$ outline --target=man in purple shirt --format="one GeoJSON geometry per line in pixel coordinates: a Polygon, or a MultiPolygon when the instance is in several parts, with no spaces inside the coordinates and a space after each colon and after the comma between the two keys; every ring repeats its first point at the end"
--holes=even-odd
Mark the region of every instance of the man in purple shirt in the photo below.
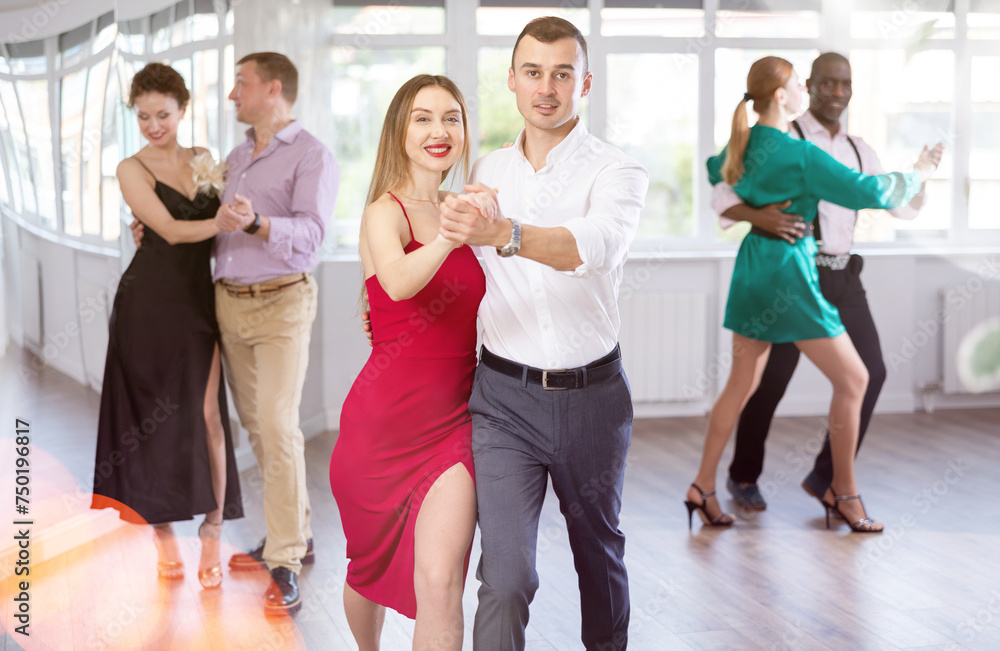
{"type": "Polygon", "coordinates": [[[317,311],[317,286],[309,271],[316,265],[327,222],[334,209],[340,174],[333,153],[290,116],[297,92],[297,70],[283,54],[265,52],[246,55],[237,64],[235,85],[229,97],[235,103],[238,121],[251,125],[245,142],[230,152],[223,204],[215,218],[221,232],[214,240],[216,308],[222,347],[236,408],[246,430],[263,478],[267,536],[247,554],[235,554],[230,561],[231,570],[254,569],[265,563],[273,580],[264,598],[267,614],[292,614],[301,608],[297,577],[303,562],[313,562],[309,499],[306,484],[303,435],[299,427],[299,408],[308,359],[311,328],[317,311]]]}

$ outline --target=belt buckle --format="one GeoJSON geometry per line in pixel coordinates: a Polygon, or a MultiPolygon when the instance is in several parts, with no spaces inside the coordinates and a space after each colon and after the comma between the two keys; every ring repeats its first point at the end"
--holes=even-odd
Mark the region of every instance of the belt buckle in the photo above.
{"type": "Polygon", "coordinates": [[[558,370],[542,370],[542,375],[541,382],[543,390],[566,390],[568,387],[552,387],[548,386],[548,373],[560,373],[565,372],[569,369],[560,369],[558,370]]]}

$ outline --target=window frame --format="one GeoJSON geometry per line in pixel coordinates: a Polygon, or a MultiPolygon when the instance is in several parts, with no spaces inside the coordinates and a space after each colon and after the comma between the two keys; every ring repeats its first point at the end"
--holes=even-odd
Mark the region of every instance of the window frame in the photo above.
{"type": "MultiPolygon", "coordinates": [[[[588,39],[591,70],[597,80],[588,99],[588,130],[599,138],[606,138],[608,119],[607,61],[609,55],[692,54],[698,58],[698,96],[689,99],[697,104],[696,161],[703,161],[717,152],[714,137],[716,54],[719,49],[800,49],[849,53],[862,49],[904,49],[906,38],[856,38],[851,36],[851,14],[860,3],[853,0],[818,0],[820,31],[817,38],[734,37],[716,36],[716,26],[727,0],[681,0],[661,2],[642,0],[508,0],[493,0],[489,6],[532,7],[586,7],[591,27],[588,39]],[[704,29],[702,37],[603,35],[601,13],[604,8],[649,8],[702,8],[704,29]]],[[[970,159],[972,146],[971,61],[974,56],[1000,56],[1000,39],[973,39],[968,36],[968,16],[978,5],[972,0],[953,0],[950,12],[956,18],[953,37],[926,40],[925,49],[953,51],[955,70],[951,114],[952,196],[935,200],[947,201],[951,218],[945,231],[910,231],[890,242],[858,243],[858,249],[943,249],[1000,244],[1000,222],[996,228],[969,228],[970,159]]],[[[226,100],[227,48],[233,48],[233,34],[228,29],[234,2],[213,3],[218,24],[217,37],[183,43],[154,53],[151,17],[115,17],[115,23],[138,21],[143,29],[143,52],[135,55],[119,47],[120,32],[113,43],[62,68],[58,35],[42,39],[47,67],[45,73],[27,74],[0,71],[0,78],[11,82],[41,80],[47,82],[55,189],[62,193],[61,81],[65,75],[87,68],[87,86],[91,83],[89,70],[104,57],[112,57],[107,83],[113,83],[120,64],[163,60],[194,59],[194,52],[216,49],[220,84],[218,107],[219,142],[202,144],[216,147],[222,157],[239,139],[230,103],[226,100]]],[[[444,49],[446,74],[467,92],[470,100],[469,133],[479,134],[478,53],[482,47],[511,48],[514,36],[478,34],[476,18],[480,3],[461,0],[414,0],[414,6],[443,5],[445,21],[443,34],[365,34],[333,33],[327,36],[327,46],[372,49],[439,47],[444,49]]],[[[737,245],[717,238],[717,218],[709,204],[711,191],[704,164],[696,164],[692,192],[692,235],[663,237],[635,242],[632,253],[654,255],[662,251],[724,253],[737,245]]],[[[22,220],[48,232],[41,220],[37,166],[31,157],[30,135],[25,131],[34,213],[23,211],[26,198],[21,182],[22,220]]],[[[100,234],[66,236],[62,196],[57,197],[55,235],[98,247],[106,247],[103,220],[100,234]]],[[[115,129],[121,158],[132,154],[120,125],[115,129]]],[[[176,3],[167,7],[171,31],[178,28],[176,3]]],[[[183,0],[190,16],[206,3],[202,0],[183,0]]],[[[92,20],[88,48],[99,35],[100,16],[92,20]]],[[[331,222],[334,243],[346,229],[344,223],[331,222]]],[[[373,6],[406,6],[407,1],[375,0],[373,6]]],[[[478,137],[468,143],[473,161],[480,156],[478,137]]],[[[14,82],[17,110],[23,119],[22,101],[14,82]]],[[[13,197],[14,175],[7,175],[8,195],[13,197]]],[[[339,245],[333,255],[349,253],[350,246],[339,245]]],[[[0,55],[10,60],[8,48],[0,43],[0,55]]],[[[15,142],[11,142],[14,160],[21,158],[15,142]]],[[[106,197],[101,185],[101,202],[121,199],[106,197]]],[[[751,12],[764,4],[748,4],[751,12]]],[[[122,204],[123,221],[129,214],[122,204]]]]}
{"type": "MultiPolygon", "coordinates": [[[[76,28],[40,40],[45,53],[46,71],[30,74],[0,73],[0,79],[11,82],[14,97],[23,122],[23,103],[17,82],[44,81],[47,89],[55,197],[55,223],[51,227],[41,216],[37,165],[31,156],[32,146],[27,127],[23,125],[25,143],[28,153],[26,164],[31,175],[30,184],[35,207],[34,212],[25,209],[23,180],[21,186],[22,208],[16,214],[12,206],[4,204],[0,209],[25,229],[43,238],[86,251],[116,256],[120,255],[118,242],[128,231],[126,225],[132,218],[118,192],[110,198],[106,191],[101,156],[106,139],[103,127],[110,119],[116,124],[112,138],[117,140],[120,158],[135,153],[127,151],[120,122],[121,116],[129,120],[129,111],[100,102],[102,131],[100,141],[93,145],[96,149],[94,163],[101,171],[101,182],[96,189],[100,201],[99,233],[86,233],[82,219],[79,235],[65,233],[67,213],[64,208],[63,193],[62,81],[67,76],[84,70],[83,107],[80,117],[84,137],[86,133],[88,107],[87,103],[94,70],[105,60],[110,60],[104,80],[106,98],[109,85],[118,84],[119,66],[123,61],[140,62],[193,58],[195,51],[218,50],[217,62],[221,96],[218,105],[219,143],[209,143],[225,155],[225,143],[233,138],[228,133],[234,126],[225,97],[229,89],[225,87],[225,52],[233,43],[233,35],[227,32],[227,14],[233,10],[231,2],[212,2],[214,13],[219,25],[218,35],[214,38],[188,42],[153,53],[149,16],[133,18],[143,26],[144,49],[142,55],[132,55],[119,48],[119,31],[114,40],[95,53],[93,48],[102,26],[119,25],[126,20],[115,16],[110,24],[106,22],[107,12],[76,28]],[[72,43],[75,48],[82,46],[84,54],[75,57],[71,64],[62,67],[60,43],[68,33],[77,35],[89,26],[89,35],[83,43],[72,43]],[[118,239],[105,239],[106,227],[103,216],[106,201],[116,202],[122,225],[118,239]],[[115,111],[114,117],[108,116],[108,111],[115,111]]],[[[82,151],[85,138],[81,138],[79,151],[74,152],[81,162],[70,172],[79,175],[79,188],[74,200],[82,206],[86,189],[82,151]]],[[[198,0],[183,0],[168,7],[172,31],[176,22],[176,6],[182,3],[188,6],[188,16],[192,16],[203,3],[198,0]]],[[[4,174],[8,196],[12,196],[13,175],[4,174]]],[[[10,53],[5,44],[0,43],[0,56],[9,61],[10,53]]],[[[15,159],[22,158],[13,142],[15,159]]]]}
{"type": "MultiPolygon", "coordinates": [[[[820,0],[808,8],[818,10],[820,25],[818,38],[730,37],[716,36],[716,24],[726,0],[664,2],[585,0],[591,27],[588,41],[591,70],[596,80],[588,100],[589,132],[605,139],[608,114],[606,74],[608,54],[684,53],[698,56],[698,93],[696,99],[699,117],[696,156],[701,162],[717,153],[714,138],[716,55],[718,49],[793,49],[850,52],[856,49],[905,47],[905,39],[868,39],[851,37],[851,15],[857,3],[850,0],[820,0]],[[699,4],[704,12],[705,29],[703,37],[625,36],[603,36],[601,14],[605,6],[647,8],[653,6],[687,8],[699,4]]],[[[951,119],[953,140],[952,196],[940,199],[949,202],[951,218],[947,231],[909,231],[892,242],[857,243],[858,248],[945,248],[1000,243],[1000,222],[996,229],[969,229],[968,198],[963,190],[969,181],[970,136],[965,130],[971,122],[972,106],[961,98],[971,97],[971,57],[1000,55],[1000,41],[967,38],[967,19],[971,0],[955,0],[951,9],[956,21],[954,38],[927,40],[926,49],[948,49],[955,53],[955,85],[951,119]]],[[[442,35],[368,34],[360,46],[355,34],[333,34],[330,45],[372,48],[437,45],[445,48],[447,73],[462,89],[479,89],[476,53],[483,47],[512,47],[514,37],[479,34],[476,28],[476,11],[480,4],[454,0],[444,0],[445,31],[442,35]]],[[[721,241],[716,235],[718,219],[710,206],[711,190],[704,164],[696,165],[692,205],[693,235],[661,238],[635,242],[633,252],[640,255],[669,249],[683,252],[731,250],[739,243],[721,241]]],[[[511,1],[487,3],[491,6],[567,6],[566,2],[511,1]]],[[[479,123],[478,100],[470,109],[470,133],[478,133],[479,123]]],[[[473,138],[470,147],[473,161],[480,156],[478,138],[473,138]]],[[[574,0],[572,7],[580,6],[582,0],[574,0]]],[[[760,9],[754,4],[749,11],[760,9]]]]}

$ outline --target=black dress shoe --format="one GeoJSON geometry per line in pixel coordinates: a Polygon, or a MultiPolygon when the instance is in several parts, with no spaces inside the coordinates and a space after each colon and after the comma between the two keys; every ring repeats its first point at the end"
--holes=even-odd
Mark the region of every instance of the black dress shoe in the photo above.
{"type": "Polygon", "coordinates": [[[766,510],[766,503],[756,483],[746,482],[737,482],[730,477],[727,480],[727,487],[737,505],[743,508],[758,511],[766,510]]]}
{"type": "Polygon", "coordinates": [[[825,494],[830,484],[821,477],[814,471],[811,471],[805,478],[802,483],[803,489],[809,494],[819,500],[826,506],[824,499],[825,494]]]}
{"type": "MultiPolygon", "coordinates": [[[[229,567],[231,571],[249,571],[261,569],[266,569],[263,557],[263,552],[266,540],[264,536],[254,548],[245,553],[237,553],[232,555],[229,561],[229,567]]],[[[313,538],[307,539],[307,549],[306,554],[301,560],[302,565],[314,563],[315,559],[313,548],[313,538]]]]}
{"type": "Polygon", "coordinates": [[[272,582],[269,586],[264,596],[264,607],[266,615],[292,615],[300,610],[302,605],[298,583],[298,575],[285,567],[276,567],[270,571],[272,582]]]}

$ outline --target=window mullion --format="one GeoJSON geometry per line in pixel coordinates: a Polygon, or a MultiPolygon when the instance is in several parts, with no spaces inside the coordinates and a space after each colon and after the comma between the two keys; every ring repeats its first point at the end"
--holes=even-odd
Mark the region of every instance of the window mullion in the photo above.
{"type": "Polygon", "coordinates": [[[972,106],[971,57],[968,46],[967,28],[968,0],[955,0],[954,10],[956,19],[954,48],[955,80],[951,130],[947,136],[951,141],[945,141],[945,147],[953,149],[952,204],[951,237],[959,243],[970,243],[969,214],[969,198],[971,189],[970,164],[972,145],[972,138],[960,132],[971,129],[973,114],[972,106]],[[960,101],[959,98],[970,98],[969,101],[960,101]]]}
{"type": "Polygon", "coordinates": [[[447,74],[457,85],[460,89],[464,89],[469,111],[469,141],[466,145],[470,153],[470,160],[475,161],[478,156],[478,138],[474,135],[479,133],[478,72],[478,56],[469,56],[469,51],[478,54],[475,29],[469,29],[468,25],[475,25],[477,3],[460,0],[445,0],[445,32],[444,36],[445,56],[445,67],[447,74]]]}
{"type": "Polygon", "coordinates": [[[705,35],[702,42],[706,45],[697,50],[699,77],[698,100],[699,128],[697,152],[694,162],[695,167],[692,209],[695,229],[694,240],[705,249],[715,248],[715,226],[717,218],[710,205],[710,185],[705,161],[716,153],[714,138],[714,119],[705,119],[705,116],[715,116],[715,71],[716,51],[719,47],[719,39],[714,36],[718,0],[705,0],[704,7],[705,35]]]}

